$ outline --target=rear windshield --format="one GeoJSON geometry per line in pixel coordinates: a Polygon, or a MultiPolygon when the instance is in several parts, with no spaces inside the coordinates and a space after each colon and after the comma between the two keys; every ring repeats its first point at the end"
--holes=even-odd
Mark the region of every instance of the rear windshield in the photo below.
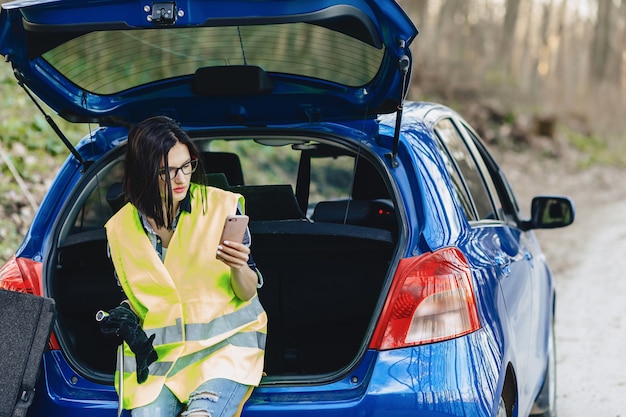
{"type": "Polygon", "coordinates": [[[281,73],[316,78],[351,87],[363,86],[372,80],[377,73],[384,55],[384,48],[379,49],[359,40],[323,27],[305,23],[290,23],[274,25],[118,30],[92,32],[73,39],[43,54],[43,58],[53,66],[64,76],[83,89],[98,94],[112,94],[155,81],[193,74],[197,68],[230,65],[256,65],[271,73],[281,73]]]}

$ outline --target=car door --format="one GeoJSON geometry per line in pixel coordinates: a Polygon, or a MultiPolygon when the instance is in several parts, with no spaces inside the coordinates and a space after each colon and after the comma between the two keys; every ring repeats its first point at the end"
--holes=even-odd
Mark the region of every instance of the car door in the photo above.
{"type": "MultiPolygon", "coordinates": [[[[533,388],[533,383],[542,377],[547,358],[547,349],[550,326],[552,318],[553,294],[552,278],[537,240],[531,231],[522,232],[517,226],[519,222],[520,210],[517,201],[509,183],[504,174],[482,143],[475,132],[465,124],[461,124],[461,129],[475,146],[479,157],[483,160],[488,177],[495,187],[498,197],[502,204],[502,212],[509,231],[513,233],[519,243],[520,253],[529,267],[528,279],[530,286],[529,309],[521,312],[527,319],[530,330],[528,341],[527,366],[524,370],[528,376],[525,380],[528,384],[525,391],[530,395],[533,388]]],[[[504,282],[502,286],[505,295],[514,289],[514,285],[504,282]]],[[[506,297],[510,300],[513,296],[506,297]]]]}
{"type": "Polygon", "coordinates": [[[506,217],[511,204],[508,200],[503,202],[489,170],[481,154],[465,126],[458,121],[451,118],[445,118],[438,121],[435,131],[441,142],[441,150],[447,160],[448,170],[453,179],[471,227],[471,246],[477,253],[476,259],[490,265],[494,275],[499,282],[505,305],[504,315],[510,329],[508,341],[520,381],[526,380],[523,372],[531,363],[532,359],[529,353],[533,338],[532,333],[535,327],[532,322],[533,296],[533,289],[531,277],[533,273],[532,255],[520,230],[506,217]]]}

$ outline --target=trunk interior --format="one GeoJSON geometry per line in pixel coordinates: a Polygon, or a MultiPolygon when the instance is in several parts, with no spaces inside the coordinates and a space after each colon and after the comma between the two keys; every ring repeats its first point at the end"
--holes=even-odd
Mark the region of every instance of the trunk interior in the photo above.
{"type": "MultiPolygon", "coordinates": [[[[246,196],[246,210],[250,217],[253,257],[264,278],[264,284],[259,290],[259,298],[269,317],[265,372],[271,377],[327,374],[339,371],[353,361],[360,350],[381,294],[396,247],[397,221],[392,204],[379,193],[372,193],[373,182],[368,179],[364,195],[376,198],[354,198],[355,184],[351,185],[352,199],[313,202],[303,208],[291,185],[280,184],[256,185],[231,184],[238,181],[227,178],[227,187],[246,196]]],[[[124,297],[115,279],[112,264],[108,257],[104,223],[120,205],[119,196],[120,165],[119,160],[109,164],[88,196],[83,196],[73,212],[71,230],[61,239],[56,251],[50,290],[57,303],[58,317],[57,337],[69,360],[80,374],[97,382],[112,383],[115,366],[115,346],[101,335],[95,317],[97,311],[115,308],[124,297]],[[95,196],[103,194],[102,187],[106,187],[108,204],[102,205],[95,196]]],[[[209,173],[206,178],[216,186],[225,186],[210,178],[217,173],[209,173]]],[[[214,170],[225,170],[213,161],[209,166],[214,170]]],[[[223,174],[218,172],[219,181],[223,181],[223,174]]],[[[383,192],[389,196],[386,184],[383,192]]]]}

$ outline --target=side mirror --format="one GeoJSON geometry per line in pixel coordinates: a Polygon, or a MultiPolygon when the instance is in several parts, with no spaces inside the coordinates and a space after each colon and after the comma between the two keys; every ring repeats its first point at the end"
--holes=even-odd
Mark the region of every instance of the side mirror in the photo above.
{"type": "Polygon", "coordinates": [[[575,211],[573,202],[568,197],[548,196],[538,196],[533,198],[531,205],[531,219],[523,222],[520,226],[522,230],[559,228],[567,226],[573,223],[575,216],[575,211]]]}

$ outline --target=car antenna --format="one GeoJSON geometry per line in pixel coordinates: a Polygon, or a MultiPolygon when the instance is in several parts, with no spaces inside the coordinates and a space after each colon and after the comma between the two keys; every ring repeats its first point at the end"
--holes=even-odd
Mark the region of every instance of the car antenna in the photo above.
{"type": "Polygon", "coordinates": [[[387,155],[390,161],[392,167],[397,167],[399,164],[396,158],[398,151],[400,131],[402,120],[404,99],[407,91],[407,79],[410,66],[410,60],[407,55],[403,55],[400,59],[398,63],[399,68],[403,75],[402,84],[402,90],[400,100],[397,107],[394,137],[392,148],[392,153],[387,155]]]}
{"type": "Polygon", "coordinates": [[[50,126],[57,135],[78,161],[85,170],[90,165],[90,161],[85,161],[76,149],[71,143],[61,130],[56,123],[45,111],[40,104],[39,104],[30,91],[23,82],[21,78],[16,71],[15,75],[18,80],[18,85],[23,88],[26,93],[36,106],[43,115],[45,119],[50,126]]]}

